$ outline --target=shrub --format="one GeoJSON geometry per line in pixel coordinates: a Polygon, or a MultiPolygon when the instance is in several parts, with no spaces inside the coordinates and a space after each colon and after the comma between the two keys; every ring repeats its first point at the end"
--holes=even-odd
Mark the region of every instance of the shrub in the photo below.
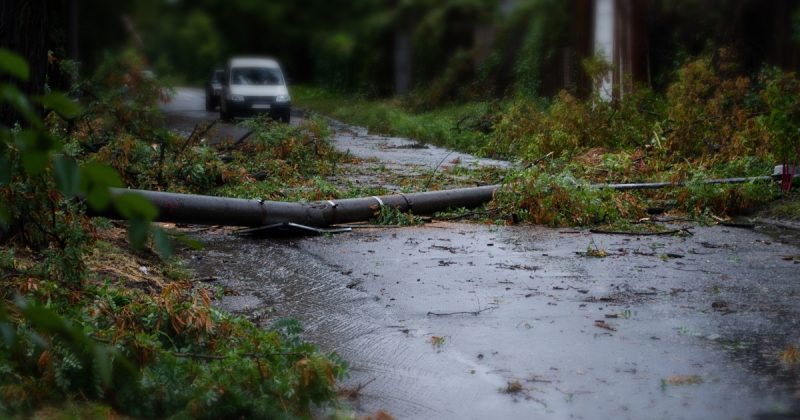
{"type": "Polygon", "coordinates": [[[725,57],[726,51],[721,50],[722,63],[714,66],[710,58],[701,58],[688,62],[678,72],[678,78],[668,89],[667,94],[666,147],[678,156],[692,158],[708,155],[731,157],[763,152],[766,141],[766,134],[755,118],[763,112],[763,104],[749,78],[742,76],[729,76],[721,73],[718,67],[726,69],[725,57]]]}
{"type": "Polygon", "coordinates": [[[644,211],[630,194],[594,187],[584,181],[579,181],[569,171],[553,174],[542,172],[535,168],[519,173],[510,179],[506,183],[496,194],[495,204],[508,213],[515,214],[524,221],[553,226],[563,226],[574,225],[581,226],[615,222],[625,218],[639,217],[644,211]]]}

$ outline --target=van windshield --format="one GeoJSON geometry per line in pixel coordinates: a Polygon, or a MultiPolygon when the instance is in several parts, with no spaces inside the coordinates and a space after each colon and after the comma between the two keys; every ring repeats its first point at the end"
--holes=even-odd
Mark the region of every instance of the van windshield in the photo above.
{"type": "Polygon", "coordinates": [[[231,70],[231,76],[230,83],[234,85],[280,85],[284,84],[282,74],[278,68],[252,67],[236,67],[231,70]]]}

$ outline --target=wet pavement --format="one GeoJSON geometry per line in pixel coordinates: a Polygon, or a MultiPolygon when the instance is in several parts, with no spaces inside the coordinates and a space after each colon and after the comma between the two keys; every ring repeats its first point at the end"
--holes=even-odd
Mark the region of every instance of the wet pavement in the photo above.
{"type": "Polygon", "coordinates": [[[221,306],[269,325],[276,317],[290,316],[304,321],[308,338],[350,362],[348,386],[369,383],[353,403],[362,412],[385,410],[399,418],[666,418],[729,419],[797,409],[798,373],[781,365],[779,353],[796,341],[800,311],[796,303],[800,287],[797,263],[782,259],[783,254],[798,254],[800,250],[759,233],[714,227],[694,227],[692,237],[620,237],[533,227],[490,227],[478,225],[438,223],[416,228],[358,230],[351,234],[290,240],[244,239],[218,235],[205,235],[206,249],[191,256],[198,275],[218,277],[218,284],[235,294],[224,298],[221,306]],[[605,259],[582,255],[590,244],[610,253],[605,259]]]}
{"type": "MultiPolygon", "coordinates": [[[[208,286],[225,290],[220,306],[266,326],[280,317],[295,317],[306,325],[306,337],[345,359],[351,367],[342,387],[366,386],[349,402],[360,414],[383,410],[398,418],[698,419],[797,418],[800,414],[800,367],[783,364],[781,353],[800,342],[800,258],[797,231],[691,226],[687,236],[624,236],[594,234],[584,230],[449,223],[436,223],[411,228],[368,228],[334,236],[286,239],[244,238],[213,230],[198,234],[207,247],[200,251],[186,251],[183,256],[200,278],[213,277],[208,286]]],[[[335,127],[337,144],[356,144],[385,153],[409,153],[419,149],[380,147],[377,138],[352,127],[335,127]]],[[[404,157],[396,158],[400,171],[404,157]]]]}

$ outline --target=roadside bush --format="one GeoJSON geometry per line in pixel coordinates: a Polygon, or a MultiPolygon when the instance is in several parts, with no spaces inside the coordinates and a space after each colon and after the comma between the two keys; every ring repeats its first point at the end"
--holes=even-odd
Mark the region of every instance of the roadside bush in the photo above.
{"type": "Polygon", "coordinates": [[[748,77],[736,76],[727,60],[726,51],[721,49],[719,64],[713,65],[711,58],[701,58],[688,62],[678,72],[677,80],[669,87],[666,96],[668,102],[665,128],[666,136],[665,147],[677,156],[689,158],[711,155],[728,157],[763,154],[768,143],[768,135],[757,122],[756,117],[764,113],[764,105],[758,93],[758,86],[754,86],[748,77]]]}
{"type": "MultiPolygon", "coordinates": [[[[56,93],[29,99],[11,83],[0,83],[0,102],[14,108],[20,119],[13,127],[0,122],[0,372],[0,417],[27,415],[46,404],[93,401],[111,405],[120,413],[137,417],[171,416],[209,418],[291,418],[310,415],[311,406],[335,399],[334,381],[343,374],[344,364],[300,339],[301,327],[294,321],[283,321],[264,331],[249,321],[213,309],[209,292],[186,283],[168,283],[144,272],[147,285],[126,283],[132,273],[141,281],[142,265],[106,259],[107,267],[97,268],[115,249],[97,241],[99,223],[90,223],[84,209],[102,211],[111,206],[128,220],[128,236],[133,247],[117,252],[133,259],[149,254],[155,267],[164,262],[142,246],[152,237],[152,247],[165,259],[170,249],[166,232],[149,226],[157,211],[146,199],[133,193],[112,195],[108,188],[126,185],[182,185],[188,188],[206,188],[224,176],[225,166],[206,172],[221,162],[202,148],[171,148],[170,138],[148,137],[148,133],[163,133],[148,116],[151,109],[131,110],[132,104],[148,98],[131,91],[133,84],[112,93],[104,106],[105,90],[92,97],[87,113],[67,96],[56,93]],[[186,166],[197,173],[181,174],[184,167],[167,160],[167,151],[204,167],[186,166]],[[122,177],[104,159],[124,168],[134,167],[122,177]],[[42,106],[50,114],[44,119],[34,111],[34,104],[42,106]]],[[[20,80],[28,79],[28,67],[21,58],[0,48],[0,74],[20,80]]],[[[122,74],[119,81],[134,83],[136,76],[122,74]]]]}
{"type": "MultiPolygon", "coordinates": [[[[308,415],[312,405],[329,402],[335,397],[334,381],[343,374],[343,364],[325,355],[298,337],[303,328],[295,321],[280,321],[265,331],[241,318],[237,318],[212,308],[208,291],[177,284],[165,287],[160,294],[151,295],[135,289],[127,289],[104,284],[86,287],[79,297],[47,280],[34,280],[33,287],[18,282],[13,289],[28,291],[13,305],[7,306],[0,324],[6,337],[16,337],[0,343],[0,372],[0,413],[25,413],[45,403],[59,403],[65,398],[86,398],[108,402],[119,412],[138,417],[182,416],[196,418],[242,417],[283,418],[308,415]],[[32,302],[49,301],[48,308],[32,302]]],[[[8,300],[10,291],[6,289],[1,297],[8,300]]]]}
{"type": "Polygon", "coordinates": [[[774,156],[782,163],[788,163],[792,162],[796,164],[800,161],[800,82],[795,73],[783,73],[776,69],[768,69],[762,73],[761,77],[764,87],[760,94],[767,106],[769,112],[763,116],[760,121],[769,131],[770,135],[769,146],[774,156]]]}
{"type": "Polygon", "coordinates": [[[502,157],[520,157],[524,160],[531,161],[551,152],[558,156],[563,155],[574,156],[586,149],[600,147],[612,150],[620,150],[646,146],[649,142],[651,129],[655,121],[659,104],[657,98],[648,89],[641,89],[627,95],[617,102],[610,102],[598,99],[583,101],[563,90],[550,104],[542,105],[526,101],[516,101],[496,125],[494,133],[485,148],[502,157]]]}
{"type": "Polygon", "coordinates": [[[594,187],[584,181],[576,179],[569,171],[554,174],[546,173],[535,168],[517,174],[508,180],[496,194],[494,202],[504,213],[517,215],[522,221],[553,226],[582,226],[616,222],[622,219],[638,217],[643,214],[643,210],[635,199],[629,194],[594,187]]]}
{"type": "Polygon", "coordinates": [[[707,184],[702,181],[714,178],[709,172],[700,170],[695,172],[686,183],[684,188],[678,189],[675,194],[679,207],[692,215],[699,216],[709,213],[722,215],[731,214],[741,214],[750,212],[759,206],[767,203],[779,196],[779,191],[771,182],[755,181],[739,184],[707,184]]]}

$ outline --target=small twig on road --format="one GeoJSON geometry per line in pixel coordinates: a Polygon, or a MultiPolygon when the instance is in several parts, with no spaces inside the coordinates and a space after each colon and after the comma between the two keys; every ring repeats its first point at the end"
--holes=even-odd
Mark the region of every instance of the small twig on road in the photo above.
{"type": "Polygon", "coordinates": [[[194,278],[189,281],[192,282],[213,282],[218,281],[221,279],[218,277],[214,276],[210,276],[208,277],[194,278]]]}
{"type": "Polygon", "coordinates": [[[231,150],[239,145],[246,140],[249,136],[253,134],[253,130],[250,130],[233,143],[228,146],[224,149],[226,151],[231,150]]]}
{"type": "MultiPolygon", "coordinates": [[[[177,352],[172,352],[172,355],[176,357],[212,360],[222,360],[240,356],[232,355],[218,355],[177,352]]],[[[285,356],[293,356],[306,358],[309,356],[305,353],[289,352],[280,352],[278,353],[268,353],[262,354],[248,353],[242,354],[241,357],[246,357],[256,359],[262,357],[285,356]]]]}
{"type": "Polygon", "coordinates": [[[216,124],[218,120],[213,120],[210,124],[206,122],[206,126],[198,131],[200,124],[196,124],[192,132],[185,140],[179,149],[174,153],[173,157],[176,158],[182,154],[185,149],[191,142],[195,137],[199,137],[204,135],[210,131],[216,124]]]}
{"type": "Polygon", "coordinates": [[[373,378],[368,381],[364,383],[360,383],[356,386],[351,388],[342,388],[339,390],[339,394],[346,397],[350,399],[354,399],[358,397],[361,391],[368,385],[376,380],[376,378],[373,378]]]}
{"type": "Polygon", "coordinates": [[[490,310],[497,309],[497,306],[491,306],[475,311],[461,311],[448,313],[444,313],[428,312],[427,316],[435,315],[433,316],[446,316],[466,314],[476,316],[483,312],[490,310]]]}
{"type": "Polygon", "coordinates": [[[755,225],[752,223],[747,223],[725,222],[718,222],[718,224],[722,226],[739,228],[748,229],[754,229],[755,225]]]}
{"type": "Polygon", "coordinates": [[[545,160],[550,157],[555,153],[551,151],[545,155],[537,159],[526,166],[526,170],[527,169],[545,160]]]}
{"type": "Polygon", "coordinates": [[[686,227],[688,228],[684,228],[660,232],[642,232],[622,231],[618,231],[595,229],[590,229],[591,233],[601,234],[620,235],[643,236],[649,236],[672,235],[682,233],[693,235],[689,230],[690,228],[686,227]]]}
{"type": "Polygon", "coordinates": [[[457,220],[474,216],[485,215],[489,215],[497,212],[490,210],[488,211],[473,211],[458,215],[441,218],[436,218],[437,220],[444,221],[450,221],[457,220]]]}
{"type": "Polygon", "coordinates": [[[425,192],[428,189],[436,174],[439,168],[444,162],[454,151],[451,151],[440,161],[434,169],[431,175],[424,188],[425,192]]]}

